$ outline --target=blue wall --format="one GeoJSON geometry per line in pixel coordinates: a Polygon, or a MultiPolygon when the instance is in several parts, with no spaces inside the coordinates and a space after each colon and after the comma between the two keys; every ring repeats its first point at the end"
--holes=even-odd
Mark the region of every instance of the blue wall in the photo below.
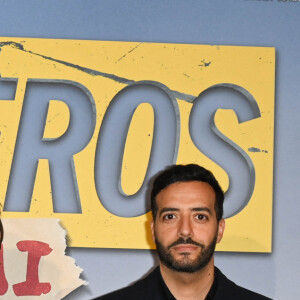
{"type": "MultiPolygon", "coordinates": [[[[300,109],[300,33],[300,2],[251,0],[211,0],[207,1],[151,0],[121,0],[46,0],[40,1],[28,0],[24,1],[2,0],[0,4],[0,36],[19,37],[108,40],[181,43],[258,46],[270,46],[276,48],[276,94],[274,194],[273,252],[269,254],[225,253],[216,253],[216,263],[225,274],[237,283],[276,299],[299,300],[300,296],[297,285],[300,274],[300,249],[299,233],[300,223],[298,213],[300,209],[299,192],[300,164],[298,158],[300,151],[299,133],[300,129],[299,115],[300,109]]],[[[148,272],[157,258],[152,251],[140,250],[74,249],[68,251],[77,261],[78,265],[84,269],[83,277],[90,282],[89,286],[80,288],[65,299],[88,299],[128,284],[148,272]]]]}

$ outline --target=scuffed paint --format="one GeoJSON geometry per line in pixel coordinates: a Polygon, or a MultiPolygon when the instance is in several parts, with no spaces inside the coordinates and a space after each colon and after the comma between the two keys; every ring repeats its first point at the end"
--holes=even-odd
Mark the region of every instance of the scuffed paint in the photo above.
{"type": "Polygon", "coordinates": [[[118,59],[115,63],[117,63],[127,56],[129,54],[138,48],[142,43],[143,42],[140,43],[126,53],[118,59]]]}
{"type": "Polygon", "coordinates": [[[198,65],[198,66],[203,67],[203,66],[206,67],[210,66],[210,65],[212,62],[211,61],[207,62],[205,62],[205,60],[200,61],[203,63],[198,65]]]}
{"type": "Polygon", "coordinates": [[[111,79],[120,83],[131,84],[131,83],[135,83],[135,81],[117,76],[113,74],[106,73],[98,71],[88,68],[84,67],[64,61],[60,60],[47,56],[27,50],[26,50],[22,44],[9,41],[8,42],[4,42],[0,43],[0,48],[4,46],[12,46],[12,47],[31,54],[44,58],[44,59],[59,63],[64,65],[78,70],[86,73],[93,76],[100,76],[111,79]]]}
{"type": "MultiPolygon", "coordinates": [[[[84,67],[75,64],[60,60],[54,58],[30,51],[31,50],[26,50],[22,44],[10,41],[6,41],[8,42],[1,42],[0,45],[0,52],[2,47],[6,46],[10,46],[12,47],[20,50],[43,58],[54,62],[59,63],[86,73],[93,76],[101,76],[115,81],[124,84],[132,84],[136,83],[136,81],[131,79],[129,79],[112,74],[99,71],[84,67]]],[[[171,90],[172,94],[177,98],[184,101],[191,102],[195,100],[196,96],[183,93],[179,92],[180,91],[171,90]]],[[[143,43],[139,43],[136,47],[130,50],[127,54],[131,52],[143,43]]],[[[127,55],[123,56],[121,59],[127,55]]]]}
{"type": "Polygon", "coordinates": [[[268,151],[266,150],[262,150],[258,148],[254,147],[252,147],[247,149],[249,150],[247,151],[252,152],[259,152],[268,153],[268,151]]]}
{"type": "Polygon", "coordinates": [[[25,51],[25,50],[22,44],[21,43],[11,42],[13,41],[8,41],[6,42],[0,42],[0,48],[2,48],[4,46],[12,46],[14,48],[25,51]]]}
{"type": "Polygon", "coordinates": [[[261,149],[254,147],[250,147],[252,148],[248,148],[248,151],[251,152],[261,152],[261,149]]]}

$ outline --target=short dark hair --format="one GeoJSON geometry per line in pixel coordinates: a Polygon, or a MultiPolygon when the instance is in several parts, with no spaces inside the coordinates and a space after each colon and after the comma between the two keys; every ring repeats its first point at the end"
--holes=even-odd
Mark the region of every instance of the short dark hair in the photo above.
{"type": "Polygon", "coordinates": [[[173,165],[164,170],[158,174],[153,183],[151,194],[151,208],[153,219],[155,222],[158,208],[156,201],[156,196],[164,189],[173,183],[182,182],[198,181],[208,183],[213,189],[215,193],[215,208],[217,220],[220,221],[223,215],[223,211],[224,193],[218,182],[212,173],[212,172],[196,164],[189,164],[187,165],[173,165]]]}

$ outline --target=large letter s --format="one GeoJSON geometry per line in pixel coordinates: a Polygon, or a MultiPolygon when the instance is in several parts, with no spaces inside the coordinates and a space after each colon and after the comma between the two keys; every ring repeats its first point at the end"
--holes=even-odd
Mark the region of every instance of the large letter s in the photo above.
{"type": "Polygon", "coordinates": [[[200,94],[194,102],[191,112],[189,125],[191,137],[197,148],[227,171],[230,180],[230,184],[225,196],[224,209],[224,217],[227,218],[239,213],[248,203],[253,193],[255,182],[255,171],[253,163],[249,156],[236,144],[220,132],[217,128],[214,122],[214,117],[218,108],[227,109],[233,109],[237,115],[239,122],[245,122],[260,117],[260,110],[254,98],[248,91],[241,87],[233,84],[225,84],[213,85],[200,94]]]}

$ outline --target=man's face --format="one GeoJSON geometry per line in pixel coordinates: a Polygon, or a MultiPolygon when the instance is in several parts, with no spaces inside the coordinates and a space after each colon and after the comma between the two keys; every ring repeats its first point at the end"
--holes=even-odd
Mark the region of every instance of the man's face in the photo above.
{"type": "Polygon", "coordinates": [[[192,181],[190,182],[180,182],[170,185],[161,191],[156,197],[157,207],[158,207],[156,219],[152,224],[152,234],[157,246],[157,250],[161,263],[169,268],[179,272],[187,272],[192,273],[200,270],[208,264],[212,259],[216,243],[221,241],[223,234],[225,223],[223,219],[218,222],[216,218],[215,205],[215,192],[209,184],[198,181],[192,181]]]}

